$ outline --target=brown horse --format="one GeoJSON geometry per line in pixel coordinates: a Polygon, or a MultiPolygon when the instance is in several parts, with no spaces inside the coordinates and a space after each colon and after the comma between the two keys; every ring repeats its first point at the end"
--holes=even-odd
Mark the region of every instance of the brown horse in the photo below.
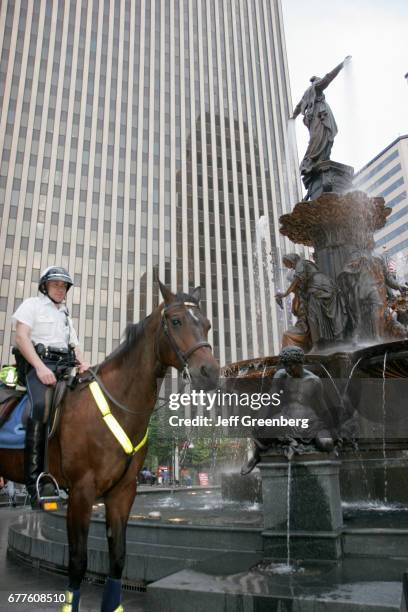
{"type": "MultiPolygon", "coordinates": [[[[122,610],[120,604],[121,578],[125,560],[126,544],[126,528],[130,511],[136,494],[136,480],[144,461],[147,449],[145,444],[130,460],[105,423],[88,386],[80,386],[65,395],[59,429],[49,446],[50,471],[62,486],[69,490],[67,521],[69,549],[69,584],[64,612],[76,612],[79,606],[80,586],[87,567],[87,539],[93,504],[98,497],[103,498],[106,510],[106,529],[109,548],[110,569],[104,592],[102,606],[103,612],[122,610]]],[[[159,282],[164,302],[140,323],[128,326],[125,341],[98,367],[98,375],[103,387],[116,402],[107,397],[112,412],[135,447],[144,437],[162,380],[169,366],[188,373],[195,387],[216,387],[219,374],[219,366],[206,339],[211,325],[199,308],[199,287],[190,296],[180,292],[176,295],[159,282]]],[[[0,450],[0,474],[13,481],[24,482],[23,450],[0,450]]]]}

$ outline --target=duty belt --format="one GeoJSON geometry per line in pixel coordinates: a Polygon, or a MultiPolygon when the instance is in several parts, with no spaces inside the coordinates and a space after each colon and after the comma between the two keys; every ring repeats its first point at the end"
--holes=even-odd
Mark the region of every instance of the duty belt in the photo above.
{"type": "Polygon", "coordinates": [[[42,360],[46,359],[54,361],[65,360],[70,357],[75,358],[75,354],[73,349],[69,348],[51,347],[47,347],[42,344],[37,344],[35,347],[37,353],[42,360]]]}

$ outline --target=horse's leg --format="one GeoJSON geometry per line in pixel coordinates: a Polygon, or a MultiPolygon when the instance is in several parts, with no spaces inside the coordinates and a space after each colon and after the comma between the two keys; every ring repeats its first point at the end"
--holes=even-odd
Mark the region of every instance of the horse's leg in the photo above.
{"type": "Polygon", "coordinates": [[[132,479],[126,483],[117,485],[105,496],[106,520],[106,527],[109,550],[110,569],[109,576],[105,585],[101,610],[103,612],[111,612],[124,610],[120,604],[121,598],[121,578],[125,562],[126,550],[126,529],[130,511],[136,492],[136,479],[132,479]]]}
{"type": "Polygon", "coordinates": [[[87,482],[81,481],[74,486],[70,491],[69,495],[67,517],[67,524],[69,548],[69,566],[68,570],[69,580],[69,584],[66,596],[66,604],[62,607],[62,612],[78,612],[79,608],[80,588],[81,583],[87,568],[87,545],[89,526],[95,494],[93,486],[87,482]]]}

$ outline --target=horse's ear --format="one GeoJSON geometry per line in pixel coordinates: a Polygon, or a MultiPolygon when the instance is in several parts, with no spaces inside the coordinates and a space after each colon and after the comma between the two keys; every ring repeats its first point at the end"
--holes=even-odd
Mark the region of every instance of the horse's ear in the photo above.
{"type": "Polygon", "coordinates": [[[158,285],[159,283],[159,288],[165,303],[167,305],[175,301],[176,300],[176,296],[172,293],[170,289],[168,289],[157,277],[158,285]]]}
{"type": "Polygon", "coordinates": [[[201,291],[201,287],[199,286],[197,286],[193,291],[191,295],[196,300],[198,304],[200,303],[201,291]]]}

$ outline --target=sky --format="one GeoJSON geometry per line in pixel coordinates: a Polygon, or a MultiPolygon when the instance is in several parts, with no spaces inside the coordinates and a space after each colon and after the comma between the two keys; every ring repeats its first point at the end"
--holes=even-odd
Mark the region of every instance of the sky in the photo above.
{"type": "MultiPolygon", "coordinates": [[[[326,99],[334,114],[339,130],[332,150],[331,159],[354,166],[356,172],[400,135],[408,134],[408,83],[404,76],[408,71],[408,0],[281,0],[283,13],[293,107],[298,102],[307,88],[312,75],[322,76],[331,70],[348,55],[352,55],[352,61],[336,78],[325,91],[326,99]]],[[[299,161],[303,157],[308,141],[308,133],[300,115],[296,121],[299,161]]]]}

